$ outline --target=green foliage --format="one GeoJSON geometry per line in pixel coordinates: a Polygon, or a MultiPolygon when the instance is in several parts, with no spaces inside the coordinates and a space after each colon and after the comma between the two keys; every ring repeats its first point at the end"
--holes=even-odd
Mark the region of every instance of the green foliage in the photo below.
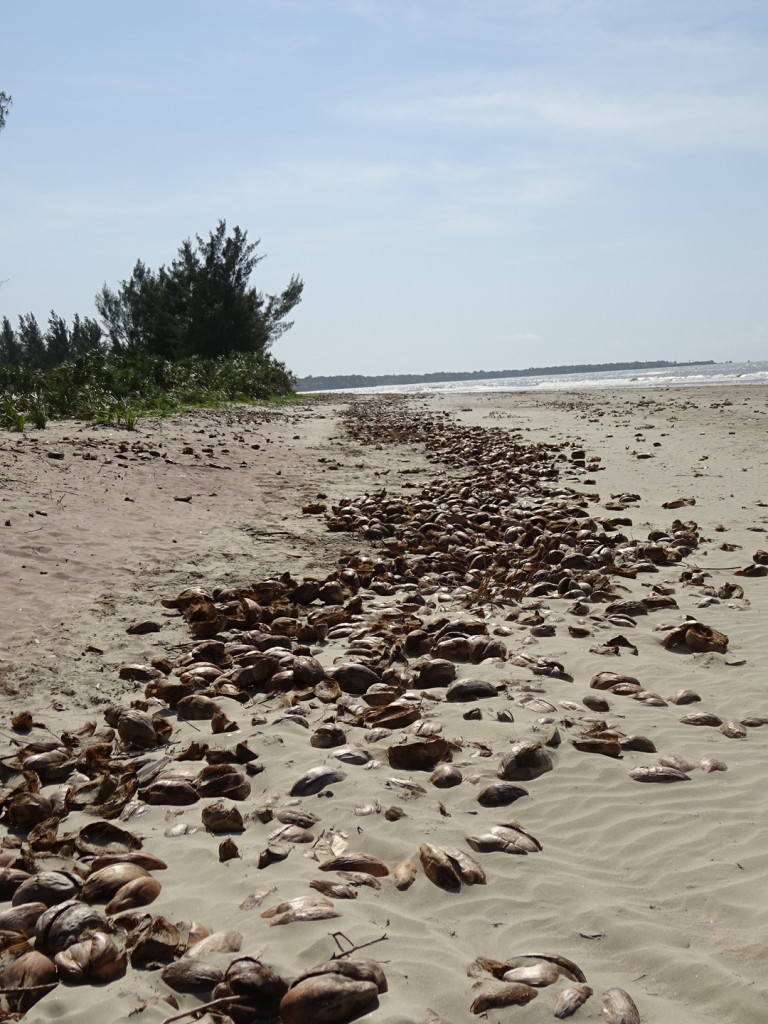
{"type": "Polygon", "coordinates": [[[12,102],[12,97],[4,92],[0,90],[0,130],[5,126],[8,110],[12,102]]]}
{"type": "MultiPolygon", "coordinates": [[[[154,271],[138,260],[130,279],[113,292],[105,284],[95,301],[108,333],[106,338],[96,320],[75,316],[71,327],[52,310],[44,332],[33,314],[20,315],[16,330],[5,316],[0,327],[0,426],[23,431],[26,420],[43,429],[48,419],[90,419],[135,430],[137,417],[149,411],[162,414],[193,406],[212,406],[268,400],[294,394],[295,377],[269,353],[270,344],[292,325],[285,318],[301,299],[303,284],[295,275],[281,294],[264,296],[248,285],[251,274],[262,258],[255,255],[256,246],[238,226],[228,235],[223,219],[207,240],[184,241],[171,265],[154,271]]],[[[0,113],[4,115],[9,97],[0,92],[0,113]]]]}
{"type": "Polygon", "coordinates": [[[115,291],[104,285],[95,300],[113,349],[126,354],[152,353],[170,361],[198,357],[205,359],[236,353],[262,354],[267,352],[272,342],[292,325],[284,320],[301,299],[303,282],[295,275],[280,295],[264,296],[249,285],[252,273],[263,257],[254,255],[259,242],[248,243],[246,233],[236,226],[228,236],[225,223],[222,219],[206,240],[196,235],[196,246],[188,239],[183,242],[170,266],[161,266],[156,272],[138,260],[130,278],[115,291]]]}
{"type": "Polygon", "coordinates": [[[80,318],[79,314],[75,314],[72,326],[69,332],[69,352],[71,356],[82,356],[89,352],[100,351],[103,347],[103,331],[96,321],[88,317],[80,318]]]}
{"type": "Polygon", "coordinates": [[[25,416],[15,407],[10,399],[5,398],[0,401],[0,426],[6,429],[23,433],[25,425],[25,416]]]}
{"type": "Polygon", "coordinates": [[[93,352],[111,353],[131,357],[154,356],[166,361],[178,361],[192,358],[211,359],[234,354],[266,355],[272,343],[292,325],[285,318],[300,301],[304,283],[295,275],[281,294],[264,296],[249,285],[250,276],[263,257],[254,255],[259,242],[249,244],[246,233],[237,227],[228,235],[223,219],[206,240],[196,235],[196,246],[186,239],[170,266],[154,271],[138,260],[129,281],[123,281],[116,291],[104,285],[94,301],[107,331],[106,337],[97,321],[75,315],[71,328],[52,309],[44,332],[33,314],[19,316],[16,331],[5,316],[0,327],[0,364],[19,365],[31,370],[47,371],[61,364],[93,352]]]}
{"type": "Polygon", "coordinates": [[[124,405],[123,406],[121,411],[123,423],[126,429],[130,431],[136,430],[135,429],[137,418],[135,411],[131,408],[124,405]]]}
{"type": "Polygon", "coordinates": [[[71,329],[66,322],[52,310],[49,317],[47,329],[44,334],[33,314],[18,316],[18,328],[14,330],[8,318],[4,316],[0,328],[0,364],[8,364],[34,370],[47,370],[69,359],[93,351],[100,351],[104,342],[102,332],[97,322],[87,317],[81,318],[75,315],[71,329]]]}
{"type": "Polygon", "coordinates": [[[3,317],[2,326],[0,329],[0,363],[9,363],[17,366],[21,361],[21,347],[11,324],[7,317],[3,317]]]}
{"type": "Polygon", "coordinates": [[[70,333],[64,320],[51,309],[48,328],[45,337],[44,345],[45,349],[43,360],[43,366],[56,365],[68,359],[71,354],[70,333]]]}
{"type": "Polygon", "coordinates": [[[32,369],[42,369],[47,363],[47,352],[44,337],[36,319],[33,314],[27,314],[19,317],[19,324],[17,335],[24,364],[32,369]]]}
{"type": "Polygon", "coordinates": [[[23,429],[26,417],[37,427],[44,427],[48,419],[75,418],[107,423],[133,430],[139,416],[150,412],[164,414],[195,406],[215,406],[268,400],[293,394],[295,379],[283,364],[268,354],[241,354],[213,359],[190,358],[173,362],[145,353],[130,356],[93,350],[82,355],[73,357],[48,370],[10,364],[0,365],[0,424],[7,429],[23,429]]]}
{"type": "Polygon", "coordinates": [[[29,413],[30,418],[35,428],[42,429],[46,427],[48,416],[46,399],[41,392],[35,392],[26,398],[24,403],[29,413]]]}

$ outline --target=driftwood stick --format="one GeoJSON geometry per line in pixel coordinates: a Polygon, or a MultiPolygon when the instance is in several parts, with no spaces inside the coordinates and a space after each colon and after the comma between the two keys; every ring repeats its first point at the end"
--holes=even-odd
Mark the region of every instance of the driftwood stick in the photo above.
{"type": "Polygon", "coordinates": [[[44,984],[26,986],[22,988],[14,988],[0,989],[0,995],[22,995],[29,992],[45,990],[50,990],[56,987],[58,980],[44,984]]]}
{"type": "MultiPolygon", "coordinates": [[[[381,936],[373,940],[363,943],[355,945],[351,945],[349,949],[332,954],[331,959],[340,959],[360,950],[371,946],[380,942],[388,939],[388,935],[385,933],[381,936]]],[[[341,932],[330,933],[341,950],[341,947],[337,937],[340,936],[350,943],[349,938],[341,932]]]]}
{"type": "Polygon", "coordinates": [[[199,1012],[225,1005],[242,1002],[245,997],[238,995],[231,995],[218,998],[206,1003],[199,1005],[191,1010],[185,1011],[164,1019],[163,1024],[169,1024],[190,1017],[199,1012]]]}

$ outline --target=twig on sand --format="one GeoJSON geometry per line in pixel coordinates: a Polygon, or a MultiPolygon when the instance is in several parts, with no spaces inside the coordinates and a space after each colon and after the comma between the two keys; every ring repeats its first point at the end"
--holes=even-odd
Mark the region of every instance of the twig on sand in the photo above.
{"type": "Polygon", "coordinates": [[[0,995],[23,995],[31,992],[47,990],[52,990],[59,983],[55,981],[47,983],[35,985],[30,985],[19,988],[0,988],[0,995]]]}
{"type": "Polygon", "coordinates": [[[387,932],[378,938],[367,942],[355,945],[351,943],[351,940],[341,931],[330,933],[335,942],[338,947],[339,951],[332,955],[331,959],[340,959],[360,950],[371,946],[380,942],[388,939],[387,932]],[[346,942],[350,943],[350,948],[345,950],[342,947],[339,941],[339,937],[343,938],[346,942]]]}
{"type": "Polygon", "coordinates": [[[238,995],[231,995],[218,998],[206,1003],[198,1005],[192,1009],[185,1011],[164,1019],[163,1024],[169,1024],[197,1014],[198,1012],[234,1003],[240,1003],[246,997],[238,995]]]}

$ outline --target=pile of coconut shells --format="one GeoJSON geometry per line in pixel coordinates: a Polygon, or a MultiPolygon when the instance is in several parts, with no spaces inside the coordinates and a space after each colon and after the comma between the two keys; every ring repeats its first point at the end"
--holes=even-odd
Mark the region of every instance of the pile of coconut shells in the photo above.
{"type": "MultiPolygon", "coordinates": [[[[161,896],[164,861],[143,849],[142,838],[122,826],[148,806],[184,808],[199,804],[202,828],[220,840],[219,861],[240,857],[236,839],[250,819],[274,826],[256,859],[259,870],[285,860],[298,845],[312,849],[320,875],[309,884],[313,893],[278,902],[261,912],[269,927],[341,916],[337,905],[390,877],[405,892],[420,872],[444,892],[487,883],[484,854],[536,855],[543,843],[504,809],[530,795],[525,785],[553,770],[564,738],[574,750],[620,760],[625,752],[658,753],[650,738],[625,735],[607,719],[608,697],[665,707],[697,701],[693,690],[663,697],[626,673],[598,672],[581,702],[547,699],[546,680],[572,681],[568,667],[520,642],[521,632],[540,641],[556,633],[546,614],[546,600],[567,600],[571,637],[602,640],[593,650],[608,657],[635,647],[627,637],[641,616],[677,609],[672,586],[649,587],[643,601],[622,600],[622,581],[679,564],[700,542],[695,522],[679,522],[640,541],[623,534],[635,495],[614,495],[611,518],[589,515],[596,497],[559,484],[563,466],[599,471],[599,460],[574,447],[526,443],[502,430],[464,427],[444,417],[418,413],[394,400],[349,404],[345,428],[356,443],[421,445],[441,473],[427,486],[341,499],[325,514],[328,530],[355,534],[368,549],[344,555],[324,578],[295,579],[289,574],[235,588],[193,587],[163,601],[163,607],[184,617],[191,639],[185,650],[119,669],[138,689],[131,706],[106,708],[103,721],[58,736],[26,711],[13,718],[14,746],[0,761],[3,783],[0,808],[5,831],[0,853],[0,987],[7,1020],[16,1019],[61,983],[104,983],[132,969],[161,973],[170,1010],[178,993],[195,993],[216,1021],[344,1024],[375,1005],[388,984],[379,962],[347,953],[285,978],[257,955],[240,955],[241,934],[171,921],[147,909],[161,896]],[[383,811],[392,822],[429,790],[447,801],[451,790],[463,785],[469,756],[489,766],[475,799],[488,813],[464,844],[425,842],[388,865],[364,850],[353,850],[338,830],[316,830],[320,817],[299,804],[302,797],[329,792],[354,770],[383,767],[379,801],[354,808],[360,818],[383,811]],[[282,807],[252,799],[253,781],[266,766],[242,732],[271,725],[290,719],[318,752],[318,764],[295,779],[282,807]],[[530,736],[504,745],[502,756],[470,735],[486,700],[494,704],[497,722],[528,724],[530,736]],[[465,735],[446,737],[431,710],[442,701],[464,708],[465,735]],[[207,962],[211,952],[232,955],[227,965],[207,962]],[[510,679],[499,674],[509,666],[530,676],[510,679]],[[68,819],[86,815],[91,823],[68,829],[68,819]]],[[[525,1003],[537,993],[533,975],[506,977],[523,964],[481,964],[500,985],[477,996],[471,1010],[525,1003]]],[[[657,630],[665,646],[692,651],[726,651],[727,636],[690,618],[657,630]]],[[[635,781],[684,781],[695,767],[661,755],[657,763],[632,770],[635,781]]],[[[571,1016],[592,994],[580,972],[569,968],[574,987],[554,1005],[556,1018],[571,1016]]],[[[614,1024],[632,1024],[638,1011],[618,988],[603,996],[604,1016],[614,1024]]],[[[766,720],[732,724],[704,712],[692,725],[707,725],[737,739],[766,720]]],[[[181,835],[190,825],[178,821],[165,834],[181,835]]],[[[270,888],[248,898],[258,907],[270,888]]],[[[710,758],[704,773],[726,767],[710,758]]],[[[683,586],[704,586],[689,576],[683,586]]]]}
{"type": "MultiPolygon", "coordinates": [[[[144,777],[138,750],[162,744],[169,731],[158,730],[150,743],[151,717],[138,709],[109,710],[106,717],[117,725],[97,732],[92,723],[55,743],[31,743],[19,749],[15,765],[6,757],[2,763],[6,774],[17,768],[23,780],[2,795],[2,819],[7,829],[0,854],[0,900],[9,904],[0,913],[0,987],[5,1006],[2,1020],[16,1020],[60,984],[104,983],[123,976],[129,963],[135,970],[158,971],[170,991],[164,1001],[178,1009],[173,992],[210,995],[235,1023],[280,1019],[286,1024],[314,1019],[317,1007],[327,1007],[328,1020],[345,1020],[370,1004],[388,987],[383,972],[375,961],[349,957],[331,960],[286,981],[256,956],[234,956],[225,968],[206,961],[210,953],[239,953],[243,936],[234,931],[211,931],[199,922],[176,924],[144,910],[162,894],[159,876],[168,864],[144,848],[142,838],[109,820],[121,815],[128,818],[137,801],[153,799],[152,782],[144,777]],[[73,831],[61,827],[77,809],[97,819],[73,831]],[[41,789],[62,782],[49,797],[41,789]]],[[[249,787],[236,789],[226,781],[216,786],[203,768],[198,794],[224,792],[233,799],[244,799],[249,787]]],[[[214,833],[225,825],[212,803],[203,814],[203,823],[214,833]]],[[[185,802],[172,785],[162,793],[163,803],[185,802]]]]}
{"type": "MultiPolygon", "coordinates": [[[[481,956],[472,963],[467,972],[470,977],[478,979],[479,992],[470,1007],[472,1014],[485,1014],[489,1011],[512,1006],[525,1006],[538,996],[541,990],[561,983],[553,1005],[553,1016],[557,1019],[566,1019],[575,1014],[593,995],[593,990],[580,967],[567,957],[557,954],[527,953],[499,961],[481,956]],[[496,980],[489,984],[489,978],[496,980]]],[[[602,1015],[607,1024],[640,1024],[640,1015],[634,1000],[627,992],[619,988],[610,988],[602,994],[602,1015]]]]}

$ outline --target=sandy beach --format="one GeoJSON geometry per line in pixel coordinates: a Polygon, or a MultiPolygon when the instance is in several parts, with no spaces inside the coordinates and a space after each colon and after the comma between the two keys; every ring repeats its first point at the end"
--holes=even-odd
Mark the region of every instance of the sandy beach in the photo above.
{"type": "MultiPolygon", "coordinates": [[[[89,721],[100,734],[132,703],[166,723],[155,744],[137,750],[115,736],[108,771],[140,779],[114,821],[168,866],[149,872],[162,887],[152,903],[130,911],[135,921],[108,914],[121,942],[149,914],[180,926],[180,959],[190,923],[240,934],[239,948],[200,954],[222,973],[237,956],[256,956],[289,984],[310,968],[348,950],[381,963],[389,989],[350,1019],[388,1024],[551,1021],[560,991],[583,982],[593,990],[573,1019],[623,1021],[601,1012],[603,992],[618,988],[631,995],[643,1022],[748,1024],[766,1019],[768,868],[765,861],[768,630],[768,388],[745,386],[527,394],[499,393],[404,398],[330,395],[276,410],[205,411],[138,423],[135,431],[66,422],[23,434],[0,433],[3,618],[0,627],[0,729],[2,733],[4,865],[32,872],[63,870],[87,876],[92,853],[50,841],[29,852],[28,828],[9,819],[10,792],[24,784],[23,758],[34,743],[60,747],[89,721]],[[226,752],[249,792],[224,802],[244,819],[231,833],[205,828],[206,796],[188,804],[160,802],[162,776],[194,780],[206,763],[189,755],[191,743],[226,752]],[[221,670],[190,684],[216,705],[218,718],[183,718],[160,683],[179,680],[204,640],[221,670]],[[475,1018],[472,1002],[503,991],[502,969],[554,963],[556,981],[475,1018]],[[346,894],[325,896],[336,916],[274,925],[291,899],[324,896],[317,881],[338,883],[346,894]],[[462,853],[480,866],[447,886],[432,881],[424,843],[462,853]],[[375,857],[390,873],[352,881],[320,867],[335,856],[375,857]],[[522,838],[526,856],[471,842],[496,827],[522,838]],[[196,622],[167,603],[190,588],[208,591],[196,622]],[[298,780],[319,767],[332,771],[318,792],[303,792],[298,780]],[[302,842],[275,834],[293,815],[307,819],[302,842]],[[270,658],[273,674],[248,687],[243,671],[270,658]],[[542,774],[507,763],[532,747],[542,774]],[[249,763],[232,753],[239,743],[258,756],[249,763]],[[669,701],[684,689],[699,698],[689,704],[669,701]],[[13,722],[30,711],[31,729],[13,722]]],[[[162,1022],[217,998],[213,988],[183,993],[129,959],[127,969],[108,982],[61,982],[25,1013],[29,1022],[162,1022]]],[[[67,803],[66,788],[88,790],[84,764],[76,777],[40,779],[61,839],[100,819],[85,797],[67,803]]],[[[227,1021],[222,1003],[196,1019],[227,1021]]]]}

